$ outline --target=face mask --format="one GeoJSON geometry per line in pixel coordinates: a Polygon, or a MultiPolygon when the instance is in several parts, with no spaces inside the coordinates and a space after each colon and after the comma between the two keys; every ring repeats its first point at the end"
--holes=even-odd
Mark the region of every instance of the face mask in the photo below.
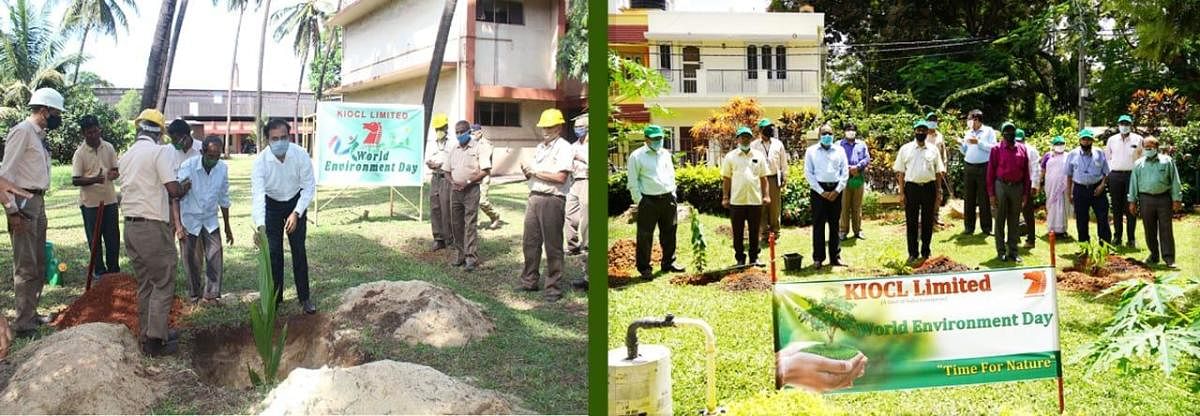
{"type": "Polygon", "coordinates": [[[1063,153],[1065,150],[1065,146],[1063,145],[1054,145],[1053,148],[1054,152],[1057,153],[1063,153]]]}
{"type": "Polygon", "coordinates": [[[657,151],[661,149],[663,145],[663,140],[661,139],[654,139],[656,140],[651,140],[649,144],[650,149],[654,151],[657,151]]]}
{"type": "Polygon", "coordinates": [[[1121,134],[1129,134],[1130,130],[1131,130],[1130,126],[1121,125],[1120,127],[1119,125],[1119,130],[1121,134]]]}
{"type": "Polygon", "coordinates": [[[436,137],[438,140],[442,140],[446,139],[447,135],[447,131],[440,130],[436,130],[436,137]]]}
{"type": "Polygon", "coordinates": [[[575,136],[582,139],[582,138],[586,137],[588,131],[587,127],[578,127],[574,129],[575,136]]]}
{"type": "Polygon", "coordinates": [[[856,137],[856,131],[850,130],[852,131],[849,131],[845,132],[845,137],[848,139],[855,139],[856,137]]]}
{"type": "Polygon", "coordinates": [[[1015,133],[1012,133],[1006,132],[1002,134],[1004,139],[1007,141],[1011,143],[1011,142],[1015,141],[1015,133]]]}
{"type": "Polygon", "coordinates": [[[824,134],[820,136],[820,144],[823,146],[827,147],[833,143],[833,138],[832,134],[824,134]]]}
{"type": "Polygon", "coordinates": [[[1090,152],[1091,148],[1091,144],[1085,144],[1087,145],[1082,144],[1081,143],[1080,148],[1083,152],[1090,152]]]}
{"type": "Polygon", "coordinates": [[[213,159],[203,158],[202,161],[202,166],[206,169],[211,169],[216,166],[216,165],[218,161],[217,159],[213,159]]]}
{"type": "Polygon", "coordinates": [[[924,133],[916,133],[914,136],[916,141],[919,143],[923,143],[925,140],[927,135],[924,133]]]}
{"type": "Polygon", "coordinates": [[[181,150],[183,149],[183,145],[182,140],[175,140],[173,139],[171,145],[177,150],[181,150]]]}
{"type": "Polygon", "coordinates": [[[47,130],[54,130],[58,128],[62,125],[62,116],[57,114],[53,114],[48,117],[47,122],[47,130]]]}
{"type": "Polygon", "coordinates": [[[464,133],[457,136],[457,139],[460,145],[466,145],[471,139],[471,135],[468,133],[464,133]]]}
{"type": "Polygon", "coordinates": [[[928,121],[930,122],[927,122],[929,130],[930,129],[937,129],[938,123],[939,122],[933,121],[928,121]]]}
{"type": "Polygon", "coordinates": [[[1158,154],[1158,150],[1156,149],[1145,149],[1144,153],[1146,158],[1151,159],[1156,158],[1158,154]]]}
{"type": "Polygon", "coordinates": [[[748,153],[750,150],[751,149],[749,144],[739,144],[739,149],[744,153],[748,153]]]}
{"type": "Polygon", "coordinates": [[[270,147],[273,154],[277,157],[281,158],[285,156],[289,147],[290,143],[286,140],[278,140],[270,142],[270,147]]]}

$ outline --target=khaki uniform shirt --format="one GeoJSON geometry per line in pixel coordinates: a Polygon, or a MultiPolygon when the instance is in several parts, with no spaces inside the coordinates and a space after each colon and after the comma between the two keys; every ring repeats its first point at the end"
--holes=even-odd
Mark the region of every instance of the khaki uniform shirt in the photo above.
{"type": "Polygon", "coordinates": [[[50,183],[50,156],[44,142],[46,131],[29,121],[25,120],[13,127],[9,132],[5,142],[3,159],[0,163],[0,176],[12,182],[20,188],[38,190],[48,190],[50,183]]]}
{"type": "Polygon", "coordinates": [[[572,145],[573,150],[574,148],[573,171],[572,176],[577,180],[584,180],[588,178],[588,149],[586,143],[577,142],[572,145]]]}
{"type": "Polygon", "coordinates": [[[466,146],[457,145],[451,148],[448,154],[449,170],[452,180],[456,182],[468,182],[476,175],[483,171],[491,169],[491,155],[492,151],[491,144],[474,139],[468,142],[466,146]]]}
{"type": "MultiPolygon", "coordinates": [[[[81,143],[74,153],[72,160],[72,177],[94,177],[102,174],[106,175],[117,167],[117,156],[114,148],[111,143],[101,140],[98,148],[93,148],[86,143],[81,143]]],[[[88,185],[80,187],[80,205],[90,208],[98,207],[100,203],[111,205],[117,202],[114,183],[106,177],[103,183],[88,185]]]]}
{"type": "MultiPolygon", "coordinates": [[[[539,143],[536,149],[533,163],[531,168],[534,173],[546,173],[571,172],[575,152],[570,143],[560,137],[547,144],[543,142],[539,143]]],[[[530,177],[528,185],[531,192],[542,193],[565,197],[568,193],[572,182],[570,178],[562,184],[548,182],[535,177],[530,177]]]]}
{"type": "Polygon", "coordinates": [[[451,145],[449,135],[447,138],[442,140],[433,139],[428,141],[425,153],[425,160],[427,163],[431,161],[440,166],[433,173],[444,172],[449,168],[448,155],[449,157],[449,151],[456,143],[451,145]]]}
{"type": "Polygon", "coordinates": [[[119,170],[121,174],[122,196],[120,209],[125,217],[139,217],[169,223],[170,210],[168,194],[163,184],[176,181],[176,170],[174,164],[175,153],[180,153],[168,145],[161,145],[140,137],[119,159],[119,170]]]}

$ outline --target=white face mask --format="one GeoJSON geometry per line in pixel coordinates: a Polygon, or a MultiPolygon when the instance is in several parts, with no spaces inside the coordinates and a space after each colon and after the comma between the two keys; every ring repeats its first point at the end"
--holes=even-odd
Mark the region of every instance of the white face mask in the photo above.
{"type": "Polygon", "coordinates": [[[1057,153],[1063,153],[1065,150],[1065,145],[1054,145],[1053,148],[1054,152],[1057,153]]]}
{"type": "Polygon", "coordinates": [[[932,130],[937,129],[938,125],[938,122],[934,121],[929,121],[931,122],[927,122],[928,126],[929,129],[932,130]]]}
{"type": "Polygon", "coordinates": [[[1129,134],[1131,130],[1132,129],[1128,126],[1122,125],[1118,127],[1121,134],[1129,134]]]}
{"type": "Polygon", "coordinates": [[[845,132],[845,137],[849,139],[852,139],[856,138],[856,131],[851,130],[845,132]]]}

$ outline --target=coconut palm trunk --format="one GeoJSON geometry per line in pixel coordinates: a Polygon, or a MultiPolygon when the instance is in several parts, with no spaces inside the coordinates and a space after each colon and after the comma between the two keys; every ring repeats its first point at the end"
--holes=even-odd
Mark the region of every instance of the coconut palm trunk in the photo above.
{"type": "Polygon", "coordinates": [[[231,62],[229,87],[226,98],[227,109],[225,131],[225,156],[228,157],[230,153],[230,149],[233,145],[231,132],[233,97],[233,91],[237,73],[237,55],[240,38],[240,31],[242,24],[246,5],[243,3],[239,8],[238,22],[236,28],[231,62]]]}
{"type": "Polygon", "coordinates": [[[145,78],[140,105],[142,109],[149,108],[154,108],[157,103],[158,93],[165,68],[165,58],[164,49],[169,47],[171,25],[176,6],[175,0],[163,0],[148,60],[145,78]]]}
{"type": "MultiPolygon", "coordinates": [[[[85,26],[82,35],[81,42],[79,50],[79,56],[82,57],[84,52],[84,48],[92,26],[91,24],[85,26]]],[[[74,72],[72,78],[72,84],[77,83],[81,65],[82,65],[82,60],[75,65],[74,72]]]]}
{"type": "Polygon", "coordinates": [[[179,5],[167,58],[162,81],[162,86],[158,95],[158,107],[165,111],[167,98],[168,97],[172,71],[182,26],[188,6],[188,0],[182,0],[179,5]]]}
{"type": "MultiPolygon", "coordinates": [[[[320,72],[318,75],[318,88],[315,92],[315,101],[319,101],[324,98],[325,77],[329,61],[332,60],[336,50],[335,43],[338,37],[338,31],[336,27],[330,27],[328,34],[329,38],[327,41],[327,56],[321,61],[320,72]]],[[[335,16],[339,12],[342,6],[342,0],[339,0],[336,8],[334,12],[335,16]]],[[[320,56],[319,48],[316,56],[320,56]]]]}
{"type": "Polygon", "coordinates": [[[297,144],[303,145],[301,138],[300,124],[301,116],[301,110],[300,103],[302,92],[303,83],[305,78],[305,71],[309,54],[309,48],[305,47],[302,53],[301,65],[301,69],[297,85],[295,100],[295,110],[293,124],[295,131],[295,139],[297,144]]]}
{"type": "Polygon", "coordinates": [[[260,44],[257,75],[257,87],[255,109],[255,132],[258,138],[258,148],[262,150],[265,140],[261,131],[264,124],[263,115],[263,81],[265,50],[265,45],[270,14],[271,4],[271,0],[265,0],[263,11],[262,23],[260,37],[260,44]]]}
{"type": "Polygon", "coordinates": [[[429,67],[422,101],[425,112],[423,131],[428,131],[433,109],[434,102],[449,33],[456,5],[456,0],[447,0],[441,18],[429,67]]]}

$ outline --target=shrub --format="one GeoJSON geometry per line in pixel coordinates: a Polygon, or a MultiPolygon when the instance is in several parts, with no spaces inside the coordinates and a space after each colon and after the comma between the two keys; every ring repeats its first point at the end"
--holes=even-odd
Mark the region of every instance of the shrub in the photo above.
{"type": "Polygon", "coordinates": [[[781,211],[781,224],[788,226],[803,226],[812,224],[810,192],[808,184],[803,172],[803,159],[799,159],[796,163],[789,165],[786,188],[781,191],[782,200],[781,211]]]}
{"type": "Polygon", "coordinates": [[[1200,202],[1200,121],[1194,121],[1181,128],[1174,128],[1166,129],[1160,137],[1160,147],[1169,150],[1176,163],[1180,175],[1184,203],[1190,206],[1200,202]]]}
{"type": "Polygon", "coordinates": [[[627,178],[625,169],[620,171],[608,173],[608,215],[612,216],[621,214],[627,210],[632,206],[632,197],[627,188],[627,178]]]}
{"type": "Polygon", "coordinates": [[[695,207],[699,212],[711,214],[727,214],[727,210],[721,205],[722,195],[722,179],[719,168],[702,165],[679,166],[675,170],[676,175],[677,195],[678,199],[695,207]]]}
{"type": "MultiPolygon", "coordinates": [[[[59,164],[70,164],[75,151],[83,141],[77,122],[86,115],[94,115],[99,119],[102,130],[102,137],[111,143],[119,154],[132,141],[134,136],[131,124],[120,116],[114,107],[98,100],[88,87],[80,86],[67,89],[65,95],[66,110],[63,114],[63,121],[61,127],[48,133],[47,138],[52,159],[59,164]]],[[[10,129],[29,115],[28,109],[23,108],[18,112],[11,112],[0,115],[0,137],[6,137],[10,129]]]]}

